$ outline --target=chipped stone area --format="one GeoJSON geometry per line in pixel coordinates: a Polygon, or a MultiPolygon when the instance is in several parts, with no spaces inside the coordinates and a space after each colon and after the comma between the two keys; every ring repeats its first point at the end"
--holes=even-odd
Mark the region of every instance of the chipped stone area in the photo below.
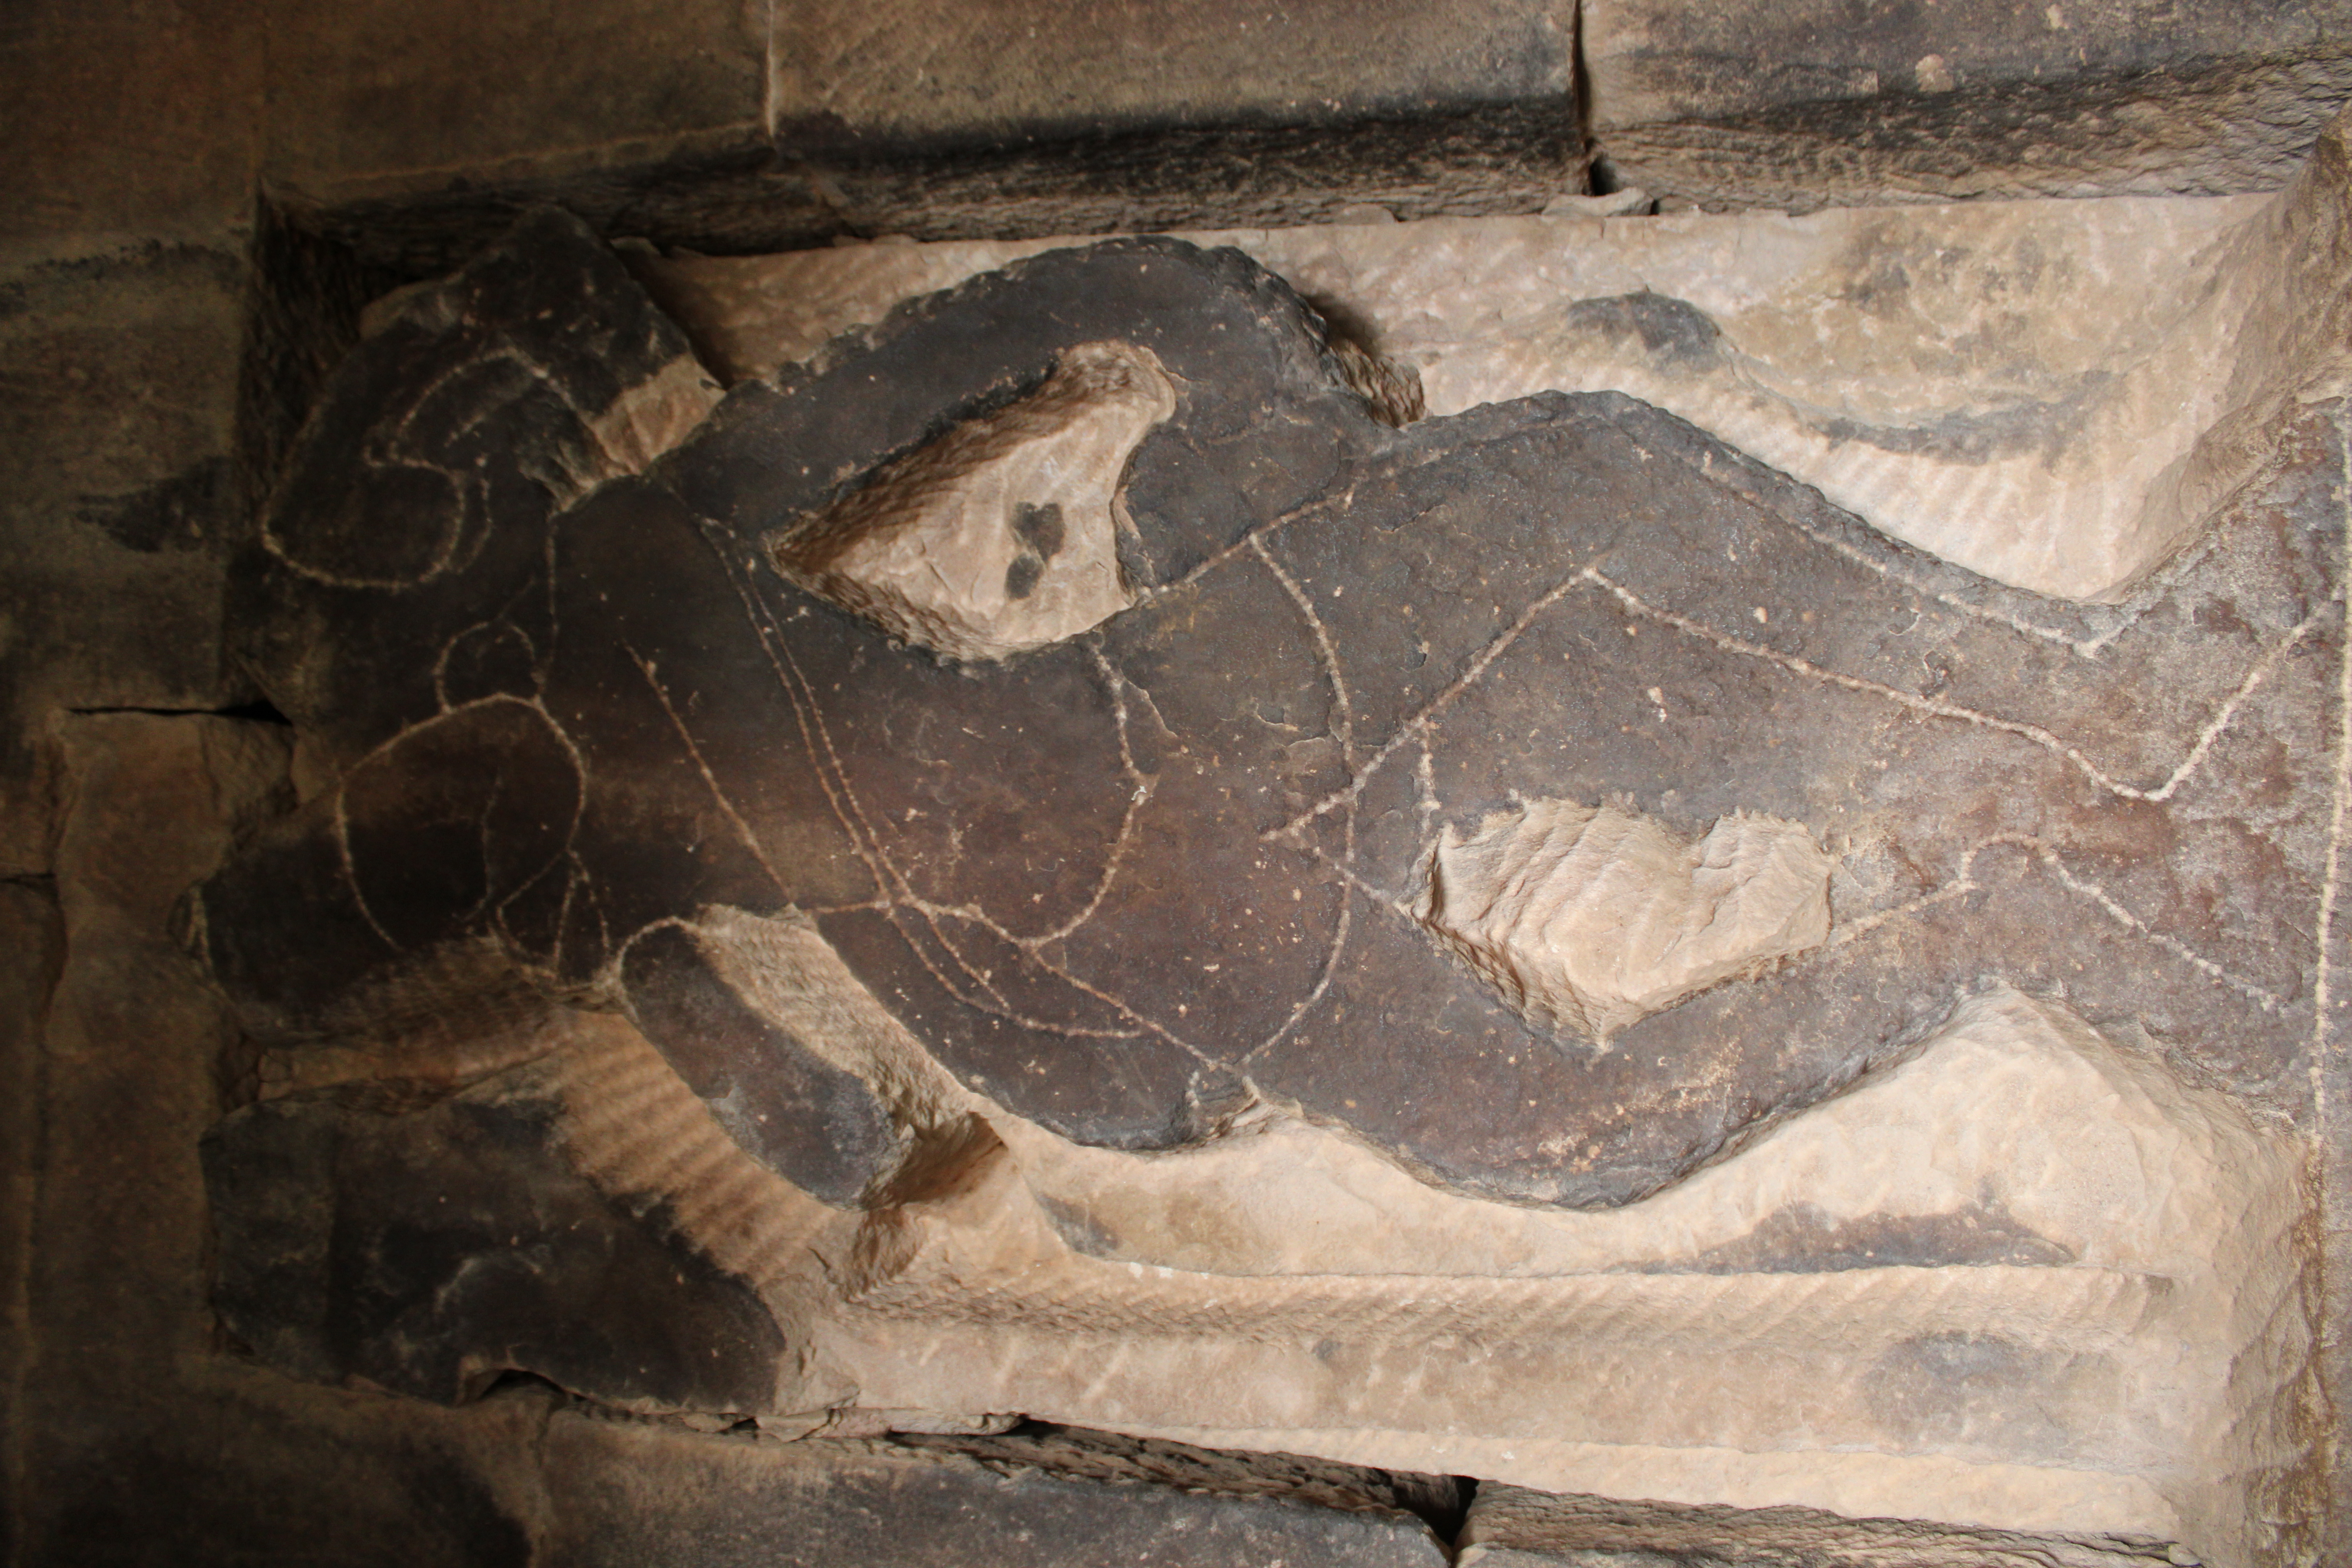
{"type": "Polygon", "coordinates": [[[1136,532],[1120,495],[1131,453],[1143,436],[1175,412],[1177,391],[1149,349],[1108,341],[1065,350],[1045,384],[1000,408],[959,423],[929,444],[891,462],[820,514],[781,531],[771,550],[780,571],[809,591],[868,617],[899,638],[960,659],[997,659],[1057,642],[1090,629],[1135,602],[1120,557],[1136,532]]]}
{"type": "Polygon", "coordinates": [[[1449,825],[1433,853],[1423,920],[1538,1027],[1567,1032],[1605,1048],[1616,1030],[1710,985],[1818,946],[1828,936],[1830,859],[1801,824],[1738,814],[1718,821],[1696,843],[1685,843],[1652,819],[1606,803],[1597,807],[1544,798],[1489,816],[1466,837],[1449,825]]]}

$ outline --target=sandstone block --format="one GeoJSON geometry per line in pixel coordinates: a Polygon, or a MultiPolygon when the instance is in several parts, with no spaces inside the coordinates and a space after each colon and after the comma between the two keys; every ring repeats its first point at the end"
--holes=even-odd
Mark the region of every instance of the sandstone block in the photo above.
{"type": "Polygon", "coordinates": [[[2174,193],[2215,194],[2274,187],[2293,173],[2349,81],[2342,12],[2264,3],[2158,14],[2099,2],[2036,5],[1990,3],[1855,11],[1824,4],[1691,8],[1647,0],[1596,0],[1580,14],[1595,142],[1618,177],[1664,197],[1720,206],[1791,210],[1907,200],[2174,193]]]}
{"type": "MultiPolygon", "coordinates": [[[[504,1366],[631,1408],[785,1435],[997,1431],[1019,1415],[1182,1442],[1675,1503],[1921,1519],[1966,1531],[2179,1542],[2217,1563],[2285,1557],[2310,1365],[2301,1153],[2243,1103],[2288,1110],[2316,1018],[2339,788],[2342,510],[2321,478],[2334,416],[2304,415],[2180,564],[2119,605],[2042,598],[1918,555],[1710,435],[1618,393],[1545,393],[1391,425],[1297,296],[1240,256],[1154,239],[1045,253],[907,307],[728,399],[637,472],[556,417],[499,443],[520,502],[383,538],[336,521],[412,506],[400,447],[449,388],[490,387],[446,418],[520,406],[495,390],[526,333],[635,345],[602,404],[678,362],[650,307],[576,234],[544,217],[397,318],[467,323],[364,345],[304,437],[305,468],[341,508],[294,512],[239,572],[267,684],[321,745],[312,798],[271,823],[191,901],[191,934],[270,1052],[261,1102],[215,1136],[244,1280],[238,1321],[296,1372],[378,1377],[385,1345],[444,1395],[504,1366]],[[875,573],[906,529],[1004,586],[1081,498],[1120,587],[1108,615],[1022,646],[824,581],[816,559],[875,573]],[[434,1266],[364,1301],[312,1262],[425,1229],[434,1266]],[[344,615],[282,614],[321,572],[310,547],[409,563],[350,577],[344,615]],[[723,1380],[657,1377],[707,1316],[741,1323],[723,1380]],[[572,1316],[581,1246],[644,1283],[572,1316]],[[1124,375],[1071,400],[1073,367],[1109,357],[1124,375]],[[1087,430],[1082,493],[1047,458],[1087,430]],[[431,1226],[408,1205],[439,1181],[453,1212],[431,1226]],[[527,1215],[549,1233],[526,1269],[511,1256],[527,1215]],[[480,284],[543,254],[510,300],[480,284]],[[373,1314],[402,1338],[316,1331],[373,1314]]],[[[2242,406],[2316,384],[2332,364],[2315,348],[2242,406]]]]}

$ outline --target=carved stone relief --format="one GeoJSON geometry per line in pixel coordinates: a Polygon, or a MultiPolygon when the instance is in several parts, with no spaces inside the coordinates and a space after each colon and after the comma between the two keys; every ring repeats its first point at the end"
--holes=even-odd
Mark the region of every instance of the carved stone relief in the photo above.
{"type": "MultiPolygon", "coordinates": [[[[766,1433],[992,1430],[1020,1417],[1607,1496],[1909,1519],[2112,1543],[2184,1542],[2216,1564],[2282,1560],[2308,1444],[2307,1194],[2292,1116],[2321,1015],[2345,791],[2341,327],[2341,144],[2313,174],[2280,198],[2139,205],[2116,221],[2198,236],[2148,342],[2113,358],[2017,342],[2000,408],[1904,425],[1926,403],[1984,397],[1985,377],[1885,383],[1870,428],[1807,393],[1874,318],[1867,299],[1769,365],[1685,300],[1630,290],[1566,301],[1475,342],[1445,321],[1364,349],[1241,251],[1151,238],[1044,250],[774,355],[724,395],[620,259],[564,215],[541,211],[459,274],[387,308],[311,419],[236,590],[243,656],[297,729],[299,806],[264,826],[185,905],[186,929],[257,1041],[241,1108],[208,1141],[226,1321],[288,1370],[455,1400],[516,1369],[624,1408],[753,1418],[766,1433]],[[1982,506],[1986,576],[1896,541],[1884,509],[1933,491],[1937,529],[1982,506]],[[1597,343],[1629,390],[1574,391],[1597,343]],[[2049,526],[2106,489],[2082,541],[2049,526]]],[[[1902,256],[1958,215],[1829,220],[1782,254],[1902,256]]],[[[2041,215],[1993,212],[1979,226],[2008,259],[2065,237],[2041,215]]],[[[2051,252],[2059,310],[2098,255],[2051,252]]]]}

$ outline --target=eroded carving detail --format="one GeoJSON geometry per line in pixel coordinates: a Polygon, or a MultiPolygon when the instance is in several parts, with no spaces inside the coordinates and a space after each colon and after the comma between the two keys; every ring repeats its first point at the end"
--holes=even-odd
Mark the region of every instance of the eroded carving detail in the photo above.
{"type": "Polygon", "coordinates": [[[1110,341],[1066,349],[1043,385],[1001,408],[958,423],[919,449],[893,461],[815,517],[780,531],[772,552],[785,576],[907,640],[959,658],[1000,658],[1077,636],[1134,603],[1120,565],[1120,542],[1136,534],[1118,494],[1129,457],[1144,434],[1175,412],[1175,390],[1149,350],[1110,341]]]}
{"type": "Polygon", "coordinates": [[[1653,820],[1608,804],[1591,809],[1568,801],[1537,800],[1489,816],[1467,837],[1447,827],[1433,854],[1424,918],[1468,963],[1537,1026],[1606,1044],[1615,1030],[1708,986],[1816,946],[1828,936],[1830,860],[1801,824],[1739,814],[1719,820],[1695,844],[1682,842],[1653,820]]]}

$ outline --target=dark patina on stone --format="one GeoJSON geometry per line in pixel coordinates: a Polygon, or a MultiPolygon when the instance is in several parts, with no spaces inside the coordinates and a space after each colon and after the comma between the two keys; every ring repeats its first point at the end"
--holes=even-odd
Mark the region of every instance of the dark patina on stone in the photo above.
{"type": "MultiPolygon", "coordinates": [[[[853,1203],[896,1157],[879,1110],[798,1042],[747,1022],[675,926],[713,907],[807,917],[883,1005],[964,1083],[1073,1140],[1169,1148],[1255,1099],[1347,1127],[1437,1183],[1526,1202],[1619,1204],[1674,1180],[1766,1120],[1812,1101],[1923,1037],[1971,984],[2000,976],[2177,1052],[2247,1093],[2274,1089],[2311,1029],[2309,909],[2326,876],[2327,682],[2342,637],[2334,517],[2320,484],[2281,486],[2123,605],[2082,607],[2005,589],[1901,547],[1699,430],[1622,395],[1541,395],[1391,430],[1346,390],[1312,312],[1239,255],[1147,239],[1046,255],[914,305],[776,382],[742,386],[686,446],[560,511],[529,482],[467,514],[474,565],[422,584],[326,591],[293,563],[348,547],[354,515],[397,532],[415,476],[368,458],[436,397],[478,399],[435,416],[453,431],[524,416],[498,374],[503,305],[479,292],[473,331],[363,346],[306,437],[299,495],[352,485],[341,510],[281,501],[278,552],[248,562],[242,587],[259,679],[342,767],[341,786],[268,831],[201,893],[207,957],[256,1026],[292,1036],[332,999],[448,943],[491,937],[551,987],[605,984],[707,1101],[770,1106],[751,1152],[824,1199],[853,1203]],[[1124,479],[1133,607],[1070,639],[999,662],[962,664],[907,644],[777,575],[768,543],[959,421],[1023,395],[1073,346],[1108,339],[1148,348],[1179,390],[1176,412],[1137,447],[1124,479]],[[1633,809],[1691,840],[1738,811],[1801,823],[1836,862],[1829,942],[1589,1041],[1534,1025],[1432,935],[1421,914],[1433,843],[1521,800],[1633,809]]],[[[545,220],[509,243],[536,258],[532,297],[597,342],[643,343],[643,304],[587,258],[565,295],[545,220]]],[[[528,475],[563,436],[501,428],[491,472],[528,475]]]]}
{"type": "Polygon", "coordinates": [[[222,1252],[214,1303],[227,1329],[274,1364],[324,1382],[357,1378],[399,1392],[450,1402],[481,1393],[503,1372],[523,1369],[612,1405],[717,1410],[759,1409],[771,1392],[783,1336],[750,1288],[710,1264],[655,1215],[630,1215],[561,1162],[543,1118],[477,1091],[394,1116],[325,1099],[281,1100],[253,1105],[228,1117],[205,1139],[205,1171],[222,1252]]]}

